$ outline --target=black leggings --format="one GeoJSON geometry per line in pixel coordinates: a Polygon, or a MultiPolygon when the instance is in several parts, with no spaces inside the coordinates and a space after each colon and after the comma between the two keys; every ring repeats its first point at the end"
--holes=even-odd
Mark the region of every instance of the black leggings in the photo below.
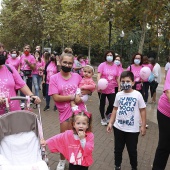
{"type": "Polygon", "coordinates": [[[88,170],[88,167],[78,165],[74,165],[70,163],[69,164],[69,170],[88,170]]]}
{"type": "Polygon", "coordinates": [[[106,116],[109,115],[111,113],[112,113],[114,101],[115,99],[115,93],[109,94],[98,93],[99,98],[100,100],[100,104],[99,109],[101,114],[101,118],[104,119],[106,114],[106,116]],[[107,97],[109,104],[107,108],[106,113],[105,112],[106,97],[107,97]]]}

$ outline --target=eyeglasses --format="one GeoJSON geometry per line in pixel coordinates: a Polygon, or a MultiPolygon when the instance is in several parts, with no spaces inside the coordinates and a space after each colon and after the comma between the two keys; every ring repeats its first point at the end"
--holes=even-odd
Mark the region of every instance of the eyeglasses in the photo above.
{"type": "Polygon", "coordinates": [[[68,62],[64,61],[62,62],[64,66],[68,66],[67,65],[71,67],[73,64],[72,62],[68,62]]]}

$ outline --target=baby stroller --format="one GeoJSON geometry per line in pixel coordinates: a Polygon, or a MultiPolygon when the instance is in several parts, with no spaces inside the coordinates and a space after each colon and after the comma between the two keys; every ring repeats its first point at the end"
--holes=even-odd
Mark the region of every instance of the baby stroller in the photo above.
{"type": "MultiPolygon", "coordinates": [[[[38,117],[35,113],[34,113],[28,110],[22,110],[9,112],[9,106],[7,98],[6,100],[6,108],[8,112],[7,113],[0,116],[0,170],[49,170],[48,164],[48,160],[46,155],[45,148],[42,148],[40,144],[40,140],[39,139],[43,138],[42,124],[40,110],[40,105],[38,105],[39,115],[38,117]]],[[[18,96],[16,97],[10,98],[10,100],[24,100],[28,102],[27,105],[29,108],[29,103],[30,99],[27,97],[22,97],[18,96]]]]}

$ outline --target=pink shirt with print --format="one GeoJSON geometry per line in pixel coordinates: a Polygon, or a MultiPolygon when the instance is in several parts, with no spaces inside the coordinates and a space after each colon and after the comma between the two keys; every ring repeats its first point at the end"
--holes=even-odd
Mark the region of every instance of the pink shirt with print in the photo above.
{"type": "Polygon", "coordinates": [[[92,153],[94,148],[94,137],[93,133],[89,132],[86,133],[86,143],[84,148],[82,148],[81,144],[79,139],[76,140],[74,137],[73,130],[67,130],[65,132],[52,137],[46,141],[49,149],[52,153],[58,152],[62,153],[67,160],[71,163],[75,165],[85,166],[89,167],[88,166],[92,165],[93,161],[92,153]]]}
{"type": "Polygon", "coordinates": [[[165,93],[166,90],[170,90],[170,70],[168,70],[168,71],[165,82],[164,86],[164,90],[162,91],[164,91],[162,95],[160,96],[158,104],[158,109],[161,113],[170,118],[170,101],[169,103],[168,98],[166,94],[165,93]]]}
{"type": "Polygon", "coordinates": [[[32,73],[33,74],[38,74],[39,73],[39,69],[40,69],[44,70],[45,64],[44,60],[42,58],[40,62],[38,61],[36,61],[36,66],[32,73]]]}
{"type": "Polygon", "coordinates": [[[55,63],[54,62],[50,62],[50,63],[47,67],[47,71],[46,69],[47,75],[46,84],[49,84],[50,78],[52,76],[57,73],[57,67],[55,63]]]}
{"type": "Polygon", "coordinates": [[[18,70],[20,63],[20,58],[16,57],[16,58],[9,57],[6,61],[6,64],[9,64],[15,67],[16,70],[18,70]]]}
{"type": "MultiPolygon", "coordinates": [[[[50,80],[49,86],[49,90],[48,94],[50,95],[57,94],[64,96],[68,96],[76,93],[76,91],[81,80],[82,79],[80,75],[76,73],[71,73],[71,77],[67,80],[63,78],[60,72],[51,77],[50,80]]],[[[66,101],[68,102],[55,102],[56,105],[59,112],[59,118],[61,124],[63,122],[72,116],[72,111],[70,101],[66,101]]],[[[82,110],[86,110],[86,108],[83,102],[79,104],[78,105],[79,109],[82,110]]]]}
{"type": "Polygon", "coordinates": [[[101,91],[103,92],[101,93],[108,94],[115,93],[115,89],[116,85],[115,87],[117,81],[117,77],[119,77],[119,71],[117,65],[114,64],[114,63],[111,65],[110,65],[105,62],[101,63],[98,67],[98,73],[101,73],[101,78],[105,78],[108,82],[108,85],[106,89],[101,91]]]}
{"type": "MultiPolygon", "coordinates": [[[[11,65],[9,65],[9,66],[13,73],[12,74],[4,64],[0,70],[0,97],[4,97],[9,98],[15,96],[16,96],[16,90],[20,89],[25,86],[25,82],[24,82],[16,69],[11,65]]],[[[10,111],[21,110],[20,105],[20,101],[14,100],[15,101],[10,101],[10,111]]],[[[0,114],[4,114],[5,112],[5,105],[0,105],[0,114]]]]}
{"type": "MultiPolygon", "coordinates": [[[[133,63],[131,66],[131,70],[129,65],[128,69],[127,67],[127,71],[131,71],[134,75],[134,81],[136,82],[140,82],[141,81],[140,72],[141,68],[142,70],[142,66],[138,65],[140,66],[135,66],[133,63]]],[[[141,90],[142,86],[141,87],[141,83],[137,84],[136,85],[136,90],[141,90]]]]}

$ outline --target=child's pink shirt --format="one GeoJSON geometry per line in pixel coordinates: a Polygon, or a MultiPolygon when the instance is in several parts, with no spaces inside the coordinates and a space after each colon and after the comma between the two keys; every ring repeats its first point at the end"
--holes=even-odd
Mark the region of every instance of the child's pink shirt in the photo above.
{"type": "Polygon", "coordinates": [[[142,64],[143,67],[148,67],[152,70],[151,71],[153,70],[153,65],[151,64],[142,64]]]}
{"type": "Polygon", "coordinates": [[[40,68],[44,70],[45,64],[44,60],[42,58],[41,61],[42,62],[36,61],[36,66],[32,73],[33,74],[38,74],[39,72],[39,70],[40,68]]]}
{"type": "MultiPolygon", "coordinates": [[[[76,93],[76,91],[81,80],[82,79],[80,75],[76,73],[72,73],[71,71],[71,77],[68,79],[67,80],[63,78],[60,72],[51,77],[50,80],[49,86],[49,90],[48,94],[50,95],[57,94],[64,96],[68,96],[76,93]]],[[[59,118],[61,124],[63,122],[72,116],[72,111],[70,101],[65,101],[67,102],[55,102],[56,105],[59,112],[59,118]]],[[[77,104],[80,110],[86,110],[86,108],[83,102],[79,103],[81,104],[77,104]]]]}
{"type": "Polygon", "coordinates": [[[90,90],[92,92],[95,90],[96,86],[96,85],[92,78],[82,78],[82,79],[79,85],[79,88],[82,89],[90,90]]]}
{"type": "Polygon", "coordinates": [[[116,85],[115,87],[117,81],[117,77],[119,77],[119,71],[117,65],[116,66],[113,62],[113,65],[110,65],[105,62],[101,63],[98,67],[98,73],[101,73],[101,78],[105,78],[108,82],[108,85],[106,89],[101,91],[103,92],[101,93],[108,94],[115,93],[115,89],[116,85]]]}
{"type": "Polygon", "coordinates": [[[47,71],[46,69],[47,75],[46,84],[49,84],[50,78],[52,76],[57,73],[57,67],[55,63],[54,62],[50,62],[50,63],[47,67],[47,71]]]}
{"type": "MultiPolygon", "coordinates": [[[[135,66],[133,63],[131,66],[131,71],[130,69],[130,65],[127,69],[127,70],[132,72],[134,75],[134,81],[136,82],[140,82],[141,81],[140,72],[141,68],[142,70],[142,66],[135,66]]],[[[142,87],[140,83],[138,84],[136,84],[136,90],[141,90],[142,87]]]]}
{"type": "Polygon", "coordinates": [[[162,95],[160,96],[158,104],[158,110],[163,114],[168,117],[170,117],[170,101],[169,103],[168,98],[166,94],[165,93],[166,90],[170,90],[170,70],[168,70],[168,71],[165,82],[164,86],[164,90],[162,91],[164,91],[162,95]]]}
{"type": "Polygon", "coordinates": [[[84,148],[81,147],[81,144],[79,138],[78,140],[74,139],[74,137],[73,130],[68,130],[64,132],[52,137],[46,141],[48,146],[49,150],[54,153],[54,152],[58,152],[62,153],[65,158],[71,163],[75,165],[85,166],[89,167],[88,166],[92,165],[93,161],[92,153],[94,148],[94,137],[93,133],[89,132],[86,133],[86,143],[84,148]]]}
{"type": "MultiPolygon", "coordinates": [[[[11,65],[9,65],[9,66],[13,73],[12,74],[4,64],[0,70],[0,97],[4,97],[8,98],[16,96],[16,90],[20,89],[25,86],[25,82],[23,80],[16,69],[11,65]]],[[[20,105],[20,104],[19,100],[12,100],[14,101],[10,101],[10,111],[19,110],[21,110],[20,105]]],[[[0,114],[4,114],[6,106],[4,105],[0,105],[0,114]]]]}
{"type": "Polygon", "coordinates": [[[16,58],[9,57],[6,61],[6,64],[9,64],[15,67],[16,70],[18,70],[20,63],[20,58],[16,57],[16,58]]]}

